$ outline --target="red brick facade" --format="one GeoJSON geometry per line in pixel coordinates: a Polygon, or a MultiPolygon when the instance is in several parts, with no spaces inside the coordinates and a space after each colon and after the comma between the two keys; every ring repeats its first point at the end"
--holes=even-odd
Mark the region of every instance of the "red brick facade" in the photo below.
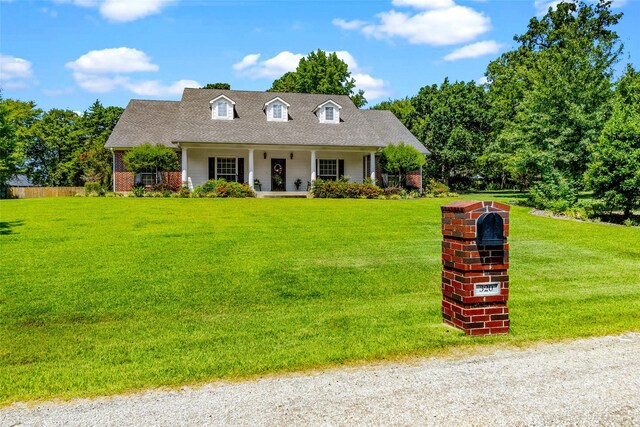
{"type": "MultiPolygon", "coordinates": [[[[126,192],[130,191],[134,184],[135,175],[127,170],[124,160],[125,150],[114,150],[115,163],[114,178],[114,191],[119,192],[126,192]]],[[[177,188],[181,187],[182,181],[181,171],[172,171],[164,174],[164,182],[168,183],[177,188]]],[[[181,162],[182,153],[178,150],[177,154],[178,158],[178,162],[181,162]]]]}
{"type": "Polygon", "coordinates": [[[483,202],[465,201],[442,206],[442,231],[443,235],[442,252],[443,271],[442,276],[442,313],[444,322],[465,331],[468,335],[479,335],[507,333],[509,329],[509,321],[507,303],[509,289],[508,266],[509,243],[496,246],[478,246],[476,242],[477,219],[485,213],[496,212],[503,220],[503,233],[506,241],[509,231],[509,206],[496,202],[487,201],[483,202]],[[478,286],[483,284],[496,290],[497,295],[487,295],[477,291],[478,286]]]}
{"type": "Polygon", "coordinates": [[[407,173],[406,178],[406,182],[407,186],[412,187],[419,189],[423,188],[422,187],[422,176],[421,171],[422,170],[418,169],[417,170],[411,171],[407,173]]]}

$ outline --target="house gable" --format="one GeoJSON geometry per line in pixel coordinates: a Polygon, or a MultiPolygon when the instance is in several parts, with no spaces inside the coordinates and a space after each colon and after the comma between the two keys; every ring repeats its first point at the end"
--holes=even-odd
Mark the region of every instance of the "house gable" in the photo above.
{"type": "Polygon", "coordinates": [[[317,116],[320,123],[340,123],[340,110],[342,110],[342,106],[330,99],[315,107],[314,112],[317,116]]]}
{"type": "Polygon", "coordinates": [[[288,110],[291,105],[279,97],[276,97],[265,103],[263,109],[265,112],[267,117],[267,121],[286,122],[288,121],[288,110]]]}
{"type": "Polygon", "coordinates": [[[231,99],[225,95],[221,95],[209,101],[209,103],[211,106],[211,118],[215,120],[233,120],[234,116],[234,110],[235,102],[231,99]]]}

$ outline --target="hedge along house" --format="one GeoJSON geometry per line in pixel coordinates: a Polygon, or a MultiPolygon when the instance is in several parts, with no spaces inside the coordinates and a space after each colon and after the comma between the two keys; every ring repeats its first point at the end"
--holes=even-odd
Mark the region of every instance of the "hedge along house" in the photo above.
{"type": "MultiPolygon", "coordinates": [[[[259,191],[296,191],[296,180],[302,182],[300,190],[305,191],[309,183],[316,179],[334,180],[346,175],[353,181],[362,183],[365,178],[382,179],[375,153],[386,145],[403,142],[428,155],[426,149],[390,111],[360,110],[352,102],[348,96],[202,89],[185,89],[180,101],[131,100],[105,145],[114,153],[114,191],[129,191],[136,181],[146,184],[154,180],[152,173],[136,176],[125,169],[124,156],[127,150],[145,143],[162,144],[176,150],[182,166],[181,171],[165,174],[165,180],[175,184],[183,183],[191,187],[205,183],[209,179],[223,178],[229,181],[245,182],[254,188],[254,182],[260,181],[259,191]]],[[[421,171],[416,171],[408,176],[408,182],[415,187],[421,187],[421,171]]]]}

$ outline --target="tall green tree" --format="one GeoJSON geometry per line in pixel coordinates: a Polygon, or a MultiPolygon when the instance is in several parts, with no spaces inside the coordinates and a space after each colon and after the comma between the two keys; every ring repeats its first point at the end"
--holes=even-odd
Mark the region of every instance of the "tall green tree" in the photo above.
{"type": "Polygon", "coordinates": [[[617,85],[612,115],[607,122],[598,141],[590,146],[593,156],[586,173],[586,179],[589,186],[594,192],[594,196],[603,200],[610,210],[623,209],[625,219],[629,217],[634,208],[640,208],[640,72],[634,70],[629,64],[625,74],[617,85]]]}
{"type": "Polygon", "coordinates": [[[456,82],[452,84],[446,78],[440,86],[434,85],[423,87],[411,101],[416,113],[411,129],[414,134],[431,152],[428,163],[429,175],[449,185],[454,181],[462,181],[470,179],[478,170],[478,160],[489,137],[490,121],[489,105],[484,89],[473,82],[456,82]]]}
{"type": "Polygon", "coordinates": [[[283,92],[349,95],[356,106],[361,107],[367,103],[362,90],[355,92],[355,80],[351,76],[347,64],[334,53],[327,53],[319,49],[310,53],[301,59],[295,72],[289,72],[274,81],[269,91],[274,92],[283,92]]]}
{"type": "Polygon", "coordinates": [[[86,182],[100,182],[104,188],[109,188],[111,180],[112,166],[112,155],[111,151],[105,148],[105,144],[124,110],[123,108],[111,106],[107,107],[103,107],[97,99],[83,115],[79,123],[81,143],[84,150],[80,153],[80,164],[79,166],[82,170],[82,179],[86,182]]]}
{"type": "Polygon", "coordinates": [[[0,94],[0,196],[4,197],[4,188],[7,181],[19,171],[20,158],[18,150],[18,142],[15,127],[9,118],[9,111],[0,94]]]}
{"type": "Polygon", "coordinates": [[[26,139],[21,147],[26,172],[33,182],[40,185],[55,186],[77,186],[83,184],[80,158],[83,148],[81,137],[82,131],[80,127],[81,117],[73,111],[57,109],[52,109],[43,115],[41,120],[34,123],[30,131],[30,138],[26,139]]]}
{"type": "Polygon", "coordinates": [[[613,67],[620,57],[622,48],[617,33],[612,29],[623,15],[611,13],[611,2],[602,0],[596,4],[572,1],[560,3],[541,18],[531,18],[526,33],[514,37],[518,47],[489,64],[486,75],[490,82],[488,91],[495,119],[492,142],[488,149],[488,154],[501,153],[493,159],[497,165],[502,164],[522,186],[528,186],[547,175],[558,173],[579,187],[589,158],[587,147],[596,142],[610,113],[613,67]]]}

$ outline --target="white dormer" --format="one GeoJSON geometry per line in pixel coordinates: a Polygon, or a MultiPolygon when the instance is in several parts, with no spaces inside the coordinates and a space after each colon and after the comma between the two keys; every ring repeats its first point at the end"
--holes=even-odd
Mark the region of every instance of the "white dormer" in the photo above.
{"type": "Polygon", "coordinates": [[[234,108],[235,102],[226,96],[224,95],[220,95],[209,102],[211,106],[212,115],[212,119],[221,120],[233,120],[234,114],[234,108]]]}
{"type": "Polygon", "coordinates": [[[288,109],[290,105],[279,97],[276,97],[264,104],[263,109],[266,111],[267,121],[280,121],[284,122],[288,121],[288,109]]]}
{"type": "Polygon", "coordinates": [[[340,110],[343,108],[338,104],[330,99],[316,107],[314,112],[318,117],[320,123],[340,123],[340,110]]]}

